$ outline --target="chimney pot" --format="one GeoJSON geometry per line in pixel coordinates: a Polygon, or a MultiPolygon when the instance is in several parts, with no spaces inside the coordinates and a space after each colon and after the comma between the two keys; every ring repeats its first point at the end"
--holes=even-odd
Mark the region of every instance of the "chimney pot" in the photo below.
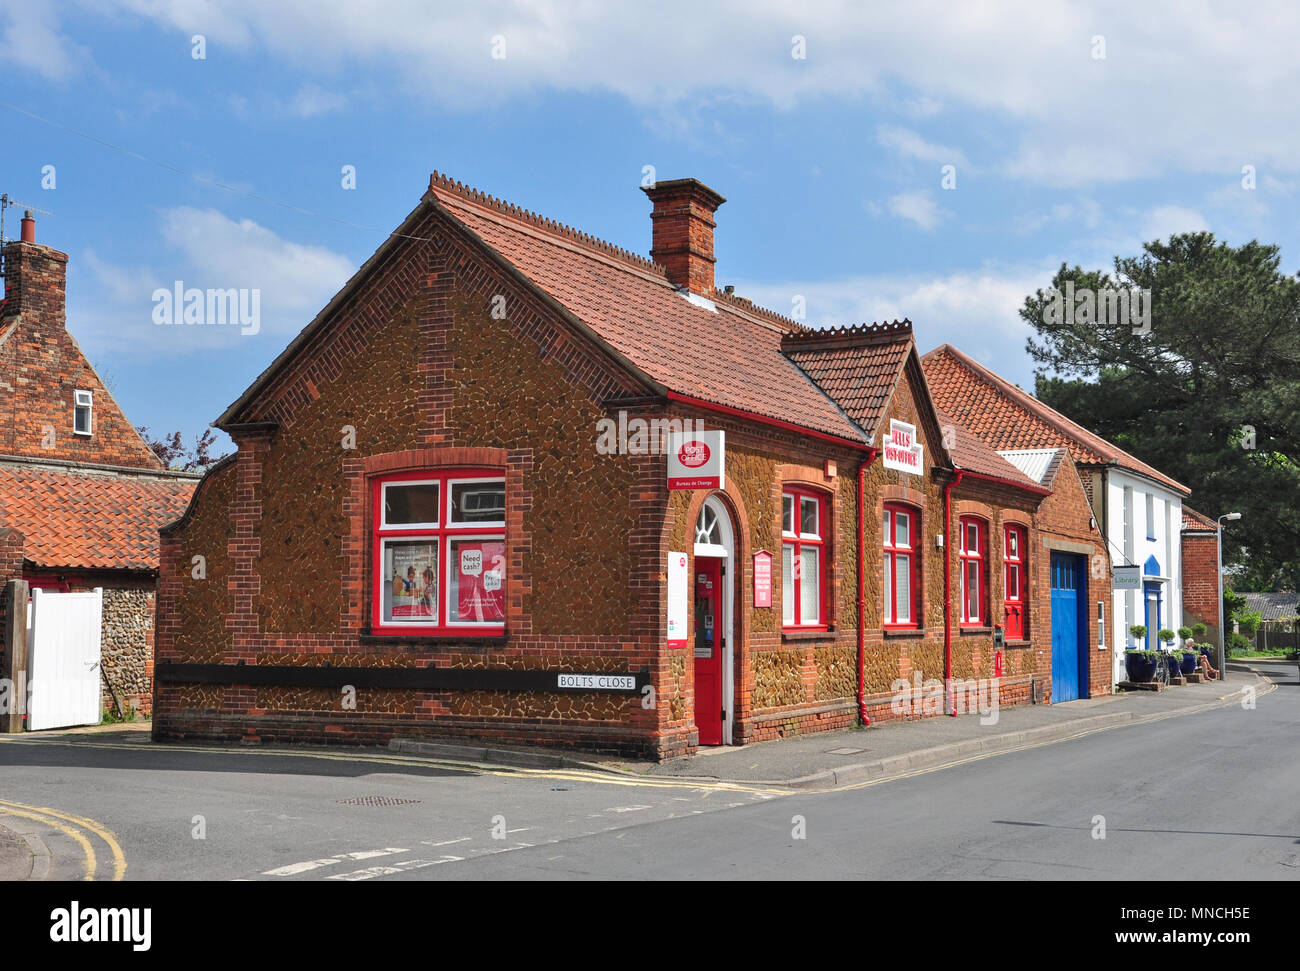
{"type": "Polygon", "coordinates": [[[663,266],[670,282],[697,295],[712,297],[714,292],[714,214],[725,199],[695,178],[659,182],[649,187],[641,187],[653,203],[652,219],[653,225],[651,257],[656,264],[663,266]]]}
{"type": "Polygon", "coordinates": [[[21,230],[20,237],[22,242],[35,242],[33,214],[31,210],[26,210],[21,221],[21,230]]]}

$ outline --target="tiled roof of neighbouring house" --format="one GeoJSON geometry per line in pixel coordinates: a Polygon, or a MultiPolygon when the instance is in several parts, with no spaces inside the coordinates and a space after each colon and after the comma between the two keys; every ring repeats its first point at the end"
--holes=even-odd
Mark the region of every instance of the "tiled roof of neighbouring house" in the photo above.
{"type": "Polygon", "coordinates": [[[661,266],[613,246],[434,174],[429,191],[442,208],[572,314],[652,381],[677,393],[857,441],[870,437],[870,430],[861,429],[782,354],[782,336],[803,326],[717,289],[712,296],[716,312],[687,299],[669,282],[661,266]]]}
{"type": "Polygon", "coordinates": [[[1300,616],[1300,596],[1296,593],[1243,593],[1248,609],[1258,611],[1265,622],[1300,616]]]}
{"type": "Polygon", "coordinates": [[[988,446],[966,428],[940,409],[936,409],[942,426],[952,430],[950,454],[957,469],[997,479],[1038,492],[1045,491],[1043,485],[1027,476],[1024,472],[988,446]]]}
{"type": "Polygon", "coordinates": [[[193,477],[124,474],[79,467],[58,467],[0,463],[0,527],[11,527],[24,534],[24,558],[39,568],[157,570],[159,563],[159,527],[181,516],[198,481],[193,477]]]}
{"type": "Polygon", "coordinates": [[[1086,465],[1115,465],[1144,476],[1184,494],[1190,494],[1189,488],[1113,445],[1015,386],[954,347],[945,344],[923,356],[922,363],[935,403],[997,450],[1066,447],[1076,462],[1086,465]]]}
{"type": "Polygon", "coordinates": [[[1182,509],[1182,530],[1188,532],[1217,532],[1217,522],[1183,504],[1182,509]]]}

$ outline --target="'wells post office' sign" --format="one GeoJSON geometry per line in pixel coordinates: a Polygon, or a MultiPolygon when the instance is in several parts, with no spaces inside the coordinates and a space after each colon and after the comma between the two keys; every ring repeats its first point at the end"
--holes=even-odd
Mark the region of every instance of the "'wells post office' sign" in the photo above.
{"type": "Polygon", "coordinates": [[[918,475],[923,474],[923,446],[916,441],[916,430],[914,425],[891,419],[890,428],[883,445],[883,467],[918,475]]]}

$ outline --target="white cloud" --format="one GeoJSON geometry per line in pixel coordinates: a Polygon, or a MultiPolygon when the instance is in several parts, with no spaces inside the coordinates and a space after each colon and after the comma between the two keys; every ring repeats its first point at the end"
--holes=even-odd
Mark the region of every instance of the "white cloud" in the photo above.
{"type": "Polygon", "coordinates": [[[214,209],[179,207],[162,211],[159,230],[165,256],[148,269],[110,263],[88,250],[80,261],[70,261],[69,326],[91,350],[131,348],[135,353],[176,355],[229,347],[248,340],[269,341],[275,352],[314,317],[357,269],[350,259],[325,248],[292,242],[249,219],[235,220],[214,209]],[[158,326],[151,321],[155,289],[172,290],[178,281],[186,288],[260,291],[260,331],[245,337],[236,326],[158,326]]]}
{"type": "Polygon", "coordinates": [[[647,43],[644,7],[618,4],[556,5],[489,0],[453,7],[402,0],[358,4],[350,0],[235,0],[219,5],[203,0],[116,0],[117,6],[185,36],[204,31],[212,48],[274,57],[321,77],[368,66],[391,72],[411,96],[468,110],[537,89],[616,93],[649,110],[709,97],[770,103],[783,108],[824,97],[869,98],[911,117],[945,111],[981,112],[1012,128],[1002,172],[1011,177],[1060,186],[1121,180],[1178,171],[1237,171],[1244,160],[1288,172],[1300,172],[1300,127],[1277,123],[1293,113],[1292,93],[1300,87],[1300,61],[1293,54],[1300,27],[1300,9],[1285,0],[1265,0],[1247,5],[1199,5],[1192,16],[1175,0],[1134,5],[1126,0],[1100,0],[1087,6],[1058,0],[1008,0],[999,4],[957,7],[943,0],[864,5],[841,0],[804,4],[795,15],[783,0],[728,0],[703,6],[693,0],[660,0],[655,24],[690,23],[684,32],[659,27],[662,42],[647,43]],[[793,34],[807,38],[807,59],[790,57],[793,34]],[[1106,36],[1106,59],[1094,60],[1092,37],[1106,36]],[[493,37],[504,38],[505,58],[492,58],[493,37]]]}
{"type": "Polygon", "coordinates": [[[11,76],[15,71],[30,70],[49,80],[60,81],[72,76],[90,59],[85,50],[61,34],[54,6],[20,0],[0,0],[0,63],[11,76]]]}
{"type": "Polygon", "coordinates": [[[916,132],[898,126],[882,125],[877,129],[877,142],[883,146],[892,149],[905,158],[934,163],[939,165],[952,164],[969,171],[969,164],[962,150],[930,142],[916,132]]]}
{"type": "Polygon", "coordinates": [[[290,101],[288,107],[291,113],[300,118],[310,118],[332,113],[344,109],[348,103],[348,99],[343,95],[329,91],[313,83],[302,85],[290,101]]]}
{"type": "Polygon", "coordinates": [[[885,322],[908,317],[913,323],[918,348],[922,353],[945,342],[954,344],[1013,381],[1032,388],[1032,363],[1022,349],[1032,329],[1017,314],[1026,297],[1048,284],[1058,264],[1048,260],[1040,264],[964,270],[942,275],[896,274],[865,275],[832,280],[771,283],[737,282],[737,291],[761,305],[789,315],[796,295],[805,296],[808,324],[815,326],[885,322]]]}
{"type": "Polygon", "coordinates": [[[1140,232],[1143,241],[1162,240],[1176,233],[1196,232],[1209,230],[1209,225],[1201,214],[1193,210],[1178,205],[1166,205],[1154,208],[1145,214],[1141,222],[1140,232]]]}
{"type": "Polygon", "coordinates": [[[920,228],[927,231],[935,229],[947,215],[937,204],[933,196],[927,192],[919,190],[895,195],[888,200],[887,208],[892,215],[912,222],[920,228]]]}

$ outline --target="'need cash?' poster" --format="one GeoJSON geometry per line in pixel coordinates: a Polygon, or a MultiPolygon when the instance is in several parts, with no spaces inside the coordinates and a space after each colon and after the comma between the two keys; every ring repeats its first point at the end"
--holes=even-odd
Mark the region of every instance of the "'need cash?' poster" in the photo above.
{"type": "Polygon", "coordinates": [[[451,607],[453,611],[452,622],[471,623],[504,623],[504,590],[505,568],[504,543],[498,540],[471,539],[452,541],[450,567],[452,574],[451,607]]]}

